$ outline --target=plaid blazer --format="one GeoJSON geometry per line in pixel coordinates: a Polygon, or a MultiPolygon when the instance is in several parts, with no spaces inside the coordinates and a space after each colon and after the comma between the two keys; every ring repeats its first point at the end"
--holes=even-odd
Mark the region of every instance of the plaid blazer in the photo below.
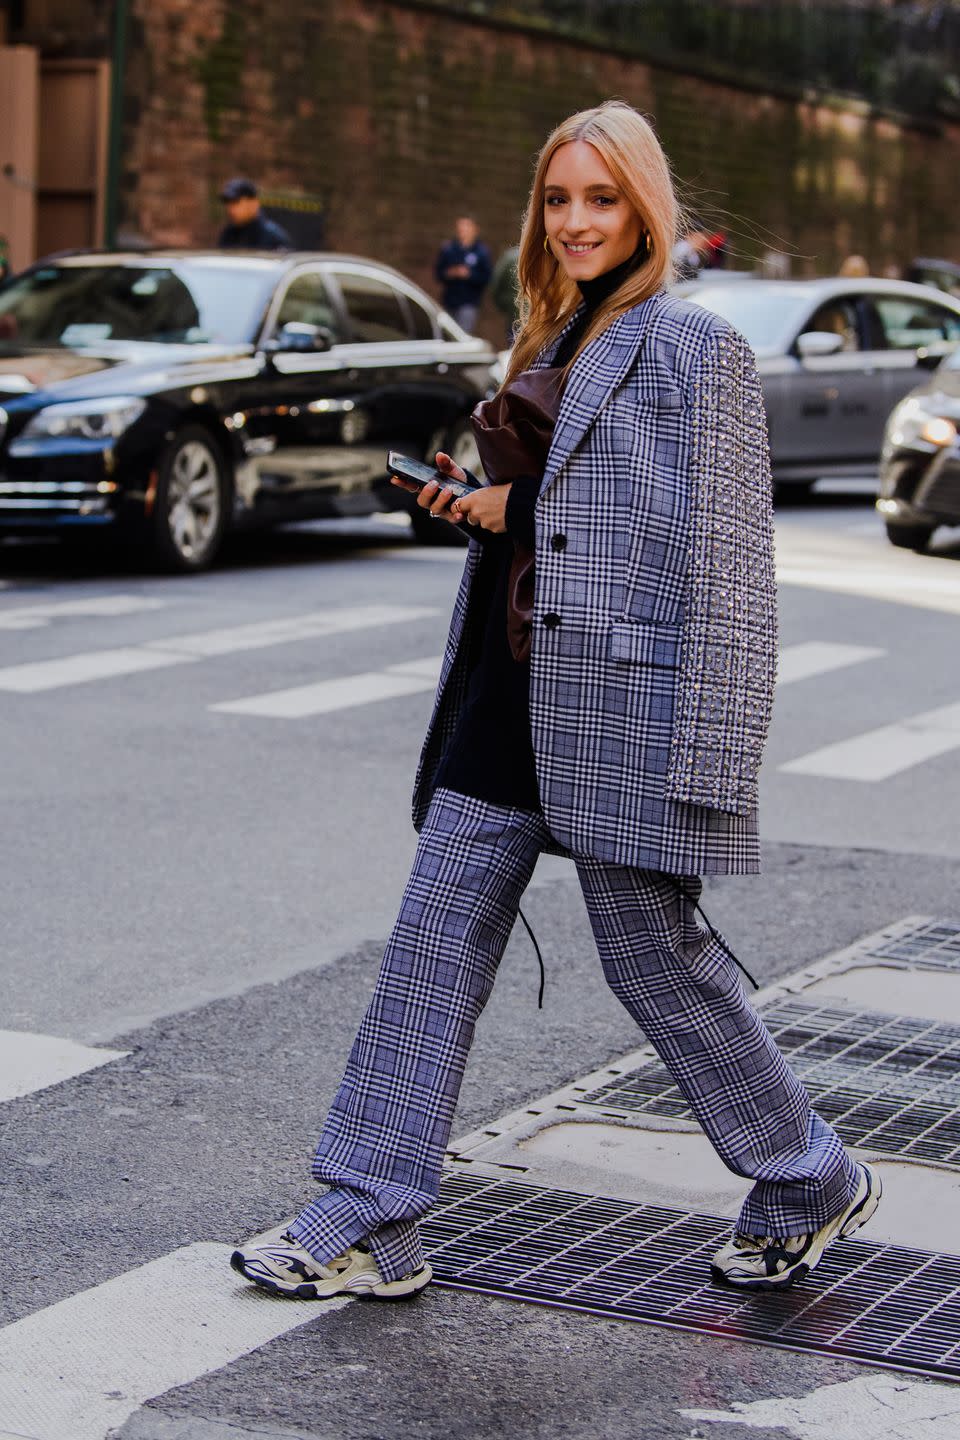
{"type": "MultiPolygon", "coordinates": [[[[762,396],[752,353],[743,338],[719,317],[694,304],[660,292],[622,315],[580,354],[569,375],[537,503],[536,582],[530,697],[534,749],[543,813],[560,851],[673,874],[746,873],[759,869],[756,814],[758,770],[771,714],[776,666],[776,618],[770,470],[762,396]]],[[[414,822],[419,827],[426,813],[440,756],[455,726],[465,691],[469,596],[481,545],[472,540],[454,610],[434,709],[415,782],[414,822]]],[[[550,364],[555,346],[539,355],[536,366],[550,364]]]]}

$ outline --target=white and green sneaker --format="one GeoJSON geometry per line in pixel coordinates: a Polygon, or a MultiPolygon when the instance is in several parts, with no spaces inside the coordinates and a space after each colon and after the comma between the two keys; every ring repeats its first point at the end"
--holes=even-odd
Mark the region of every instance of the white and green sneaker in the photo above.
{"type": "Polygon", "coordinates": [[[284,1227],[280,1226],[236,1249],[229,1260],[233,1269],[255,1284],[275,1294],[295,1299],[318,1300],[351,1293],[362,1299],[398,1300],[412,1298],[425,1288],[433,1277],[431,1267],[425,1263],[418,1270],[393,1281],[384,1281],[371,1253],[362,1246],[352,1246],[326,1264],[319,1263],[284,1227]]]}
{"type": "Polygon", "coordinates": [[[804,1279],[819,1262],[827,1246],[836,1240],[848,1238],[875,1213],[882,1194],[882,1185],[879,1175],[868,1165],[860,1163],[858,1189],[846,1209],[816,1232],[779,1238],[735,1232],[731,1240],[715,1253],[711,1266],[713,1279],[737,1287],[760,1290],[787,1288],[804,1279]]]}

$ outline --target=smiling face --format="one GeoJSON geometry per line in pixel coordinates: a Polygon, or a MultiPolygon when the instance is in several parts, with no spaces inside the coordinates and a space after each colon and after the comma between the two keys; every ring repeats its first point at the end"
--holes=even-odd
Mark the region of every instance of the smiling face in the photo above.
{"type": "Polygon", "coordinates": [[[567,275],[575,281],[592,279],[610,270],[631,257],[638,248],[644,228],[641,218],[625,196],[598,150],[586,141],[576,140],[560,145],[551,158],[545,176],[544,221],[550,248],[567,275]]]}

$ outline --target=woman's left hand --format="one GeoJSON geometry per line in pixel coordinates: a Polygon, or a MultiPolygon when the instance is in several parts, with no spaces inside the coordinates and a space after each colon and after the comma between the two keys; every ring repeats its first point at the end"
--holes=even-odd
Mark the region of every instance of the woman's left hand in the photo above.
{"type": "Polygon", "coordinates": [[[508,496],[511,488],[510,484],[487,486],[454,502],[450,508],[453,515],[467,521],[472,526],[478,526],[493,533],[506,533],[506,509],[508,496]]]}

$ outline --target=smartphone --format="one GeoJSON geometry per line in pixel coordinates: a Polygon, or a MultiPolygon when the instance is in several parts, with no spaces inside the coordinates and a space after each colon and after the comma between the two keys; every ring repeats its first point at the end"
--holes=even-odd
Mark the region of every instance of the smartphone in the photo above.
{"type": "Polygon", "coordinates": [[[482,487],[472,476],[465,481],[461,481],[448,476],[434,467],[410,457],[392,451],[388,453],[387,466],[388,472],[414,483],[421,488],[429,483],[434,482],[451,491],[457,499],[472,493],[482,487]]]}

